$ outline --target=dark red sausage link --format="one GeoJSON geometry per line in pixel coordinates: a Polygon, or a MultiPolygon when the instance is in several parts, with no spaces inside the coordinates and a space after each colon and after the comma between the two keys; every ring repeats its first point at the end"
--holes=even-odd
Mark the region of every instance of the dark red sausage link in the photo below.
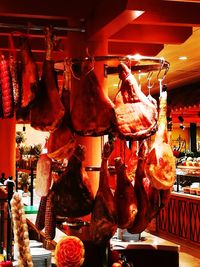
{"type": "Polygon", "coordinates": [[[53,194],[55,194],[51,191],[50,191],[47,197],[46,207],[45,216],[45,239],[48,240],[53,240],[55,236],[56,226],[56,216],[53,203],[53,194]]]}
{"type": "Polygon", "coordinates": [[[45,226],[45,214],[46,208],[47,196],[42,196],[41,198],[39,207],[36,219],[35,225],[38,230],[42,230],[45,226]]]}
{"type": "Polygon", "coordinates": [[[19,108],[20,104],[20,89],[18,73],[18,64],[16,59],[12,56],[10,56],[9,61],[9,65],[11,78],[13,91],[13,97],[14,105],[15,109],[19,108]]]}
{"type": "Polygon", "coordinates": [[[5,60],[4,55],[1,55],[0,62],[0,79],[2,91],[2,102],[3,112],[4,118],[8,118],[13,117],[14,113],[13,97],[13,93],[12,89],[10,72],[9,69],[9,65],[7,61],[5,60]]]}

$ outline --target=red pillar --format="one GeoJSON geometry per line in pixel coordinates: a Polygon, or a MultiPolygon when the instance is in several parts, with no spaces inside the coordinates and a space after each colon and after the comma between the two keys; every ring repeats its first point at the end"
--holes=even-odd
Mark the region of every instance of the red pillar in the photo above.
{"type": "MultiPolygon", "coordinates": [[[[84,57],[89,55],[93,56],[98,56],[107,55],[107,40],[98,40],[95,42],[87,42],[85,33],[75,32],[69,32],[69,57],[73,58],[74,57],[84,57]],[[89,54],[87,54],[87,50],[89,54]]],[[[86,147],[86,153],[85,166],[100,166],[101,162],[101,153],[102,143],[101,137],[86,137],[78,136],[78,142],[86,147]]],[[[105,91],[107,90],[107,85],[106,87],[107,80],[104,76],[104,66],[105,62],[95,62],[95,73],[97,76],[100,84],[105,91]]],[[[91,183],[94,194],[95,194],[98,188],[99,180],[99,171],[89,171],[88,173],[91,183]]],[[[76,21],[74,25],[72,21],[71,24],[72,26],[77,26],[76,21]]],[[[73,91],[72,93],[72,99],[73,97],[73,91]]]]}
{"type": "Polygon", "coordinates": [[[11,176],[15,177],[15,160],[16,152],[15,154],[16,148],[16,143],[15,139],[16,133],[16,122],[15,118],[11,118],[9,119],[0,119],[0,175],[3,171],[5,173],[6,177],[11,176]]]}

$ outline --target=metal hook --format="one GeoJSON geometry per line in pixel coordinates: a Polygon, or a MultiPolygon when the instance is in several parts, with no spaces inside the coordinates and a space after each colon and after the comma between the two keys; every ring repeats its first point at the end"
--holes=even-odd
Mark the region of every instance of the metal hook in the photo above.
{"type": "Polygon", "coordinates": [[[169,63],[165,69],[164,74],[163,74],[161,78],[160,75],[160,74],[165,64],[165,60],[163,59],[161,59],[161,66],[157,75],[157,79],[159,83],[160,93],[161,96],[163,85],[162,87],[162,83],[164,79],[165,78],[167,73],[169,69],[169,63]]]}
{"type": "Polygon", "coordinates": [[[163,79],[161,78],[158,79],[160,91],[160,95],[161,97],[162,89],[162,83],[163,79]]]}
{"type": "Polygon", "coordinates": [[[79,80],[80,80],[80,76],[79,78],[74,72],[73,67],[72,68],[73,63],[71,58],[65,58],[66,62],[66,64],[67,64],[74,79],[79,80]]]}
{"type": "Polygon", "coordinates": [[[147,76],[147,86],[149,90],[149,96],[150,94],[151,96],[150,91],[152,87],[153,89],[154,83],[151,83],[151,79],[152,79],[153,72],[149,72],[147,76]]]}
{"type": "Polygon", "coordinates": [[[161,59],[161,65],[159,71],[157,75],[157,80],[162,80],[163,81],[166,76],[167,73],[169,69],[169,65],[170,66],[168,62],[167,67],[165,67],[166,63],[167,62],[163,59],[161,59]],[[160,76],[161,72],[164,68],[164,72],[162,76],[161,78],[160,76]]]}
{"type": "Polygon", "coordinates": [[[164,65],[165,61],[164,59],[160,59],[161,62],[159,63],[161,64],[160,67],[160,68],[157,75],[157,79],[159,80],[160,79],[160,75],[164,65]]]}

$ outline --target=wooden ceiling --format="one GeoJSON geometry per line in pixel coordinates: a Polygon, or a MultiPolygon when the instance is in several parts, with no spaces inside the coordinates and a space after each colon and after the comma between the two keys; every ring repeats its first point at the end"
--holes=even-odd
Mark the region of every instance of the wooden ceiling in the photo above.
{"type": "MultiPolygon", "coordinates": [[[[195,83],[194,89],[200,87],[200,9],[200,1],[184,0],[118,0],[72,0],[42,1],[32,0],[28,1],[24,0],[13,1],[9,0],[0,0],[0,51],[6,53],[10,53],[9,36],[11,32],[14,37],[15,47],[18,48],[18,40],[19,32],[29,33],[31,40],[31,46],[38,64],[40,66],[44,59],[45,52],[43,27],[51,25],[54,27],[56,36],[61,39],[59,50],[54,52],[54,60],[61,60],[68,56],[68,44],[70,32],[82,35],[86,43],[103,40],[107,42],[107,55],[127,55],[140,54],[144,56],[163,57],[170,63],[170,68],[164,81],[167,85],[169,91],[195,83]],[[186,56],[188,60],[179,60],[179,56],[186,56]]],[[[108,80],[108,90],[111,98],[116,91],[115,84],[119,83],[117,75],[109,75],[108,80]]],[[[185,112],[190,112],[192,107],[191,116],[195,117],[195,122],[200,123],[199,111],[200,110],[198,93],[195,101],[196,103],[185,112]]],[[[159,92],[159,88],[155,72],[151,82],[155,84],[151,90],[151,94],[155,94],[159,92]]],[[[147,77],[138,76],[142,85],[143,92],[148,93],[147,82],[147,77]]],[[[179,107],[174,107],[173,111],[176,118],[179,107]]],[[[190,122],[191,117],[186,121],[190,122]]]]}

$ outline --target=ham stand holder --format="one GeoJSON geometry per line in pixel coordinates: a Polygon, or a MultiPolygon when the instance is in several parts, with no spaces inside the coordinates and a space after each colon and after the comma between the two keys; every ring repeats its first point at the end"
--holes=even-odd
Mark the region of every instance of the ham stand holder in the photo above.
{"type": "MultiPolygon", "coordinates": [[[[156,71],[158,72],[157,79],[159,83],[160,93],[162,89],[162,82],[166,75],[169,69],[170,65],[164,58],[147,57],[138,55],[133,56],[126,56],[122,57],[116,56],[104,56],[90,57],[66,59],[65,64],[67,61],[70,66],[72,73],[73,71],[73,64],[78,64],[85,61],[91,61],[95,62],[104,61],[112,61],[112,64],[117,64],[122,61],[123,62],[127,62],[131,68],[131,72],[144,73],[148,73],[147,78],[148,85],[147,85],[150,95],[150,90],[154,84],[151,84],[152,74],[156,71]],[[140,62],[145,62],[146,64],[141,65],[140,62]]],[[[106,77],[111,74],[117,74],[118,72],[117,66],[110,66],[104,63],[104,76],[106,77]]],[[[117,233],[118,237],[123,241],[130,239],[126,232],[118,229],[117,233]]],[[[100,171],[101,167],[97,166],[85,166],[85,171],[90,172],[95,172],[100,171]]],[[[68,226],[76,228],[80,228],[85,225],[83,221],[79,221],[77,225],[77,222],[71,223],[67,223],[68,226]]],[[[115,174],[115,166],[108,166],[108,170],[111,175],[115,174]]],[[[137,240],[142,240],[141,233],[135,235],[134,234],[131,238],[137,240]]],[[[103,147],[104,141],[104,136],[101,136],[101,147],[103,147]]],[[[124,151],[123,156],[125,160],[126,149],[126,145],[124,142],[124,151]]],[[[76,75],[73,72],[73,77],[77,79],[76,75]]],[[[60,170],[62,173],[62,168],[60,170]]],[[[64,69],[64,64],[63,67],[64,69]]]]}
{"type": "MultiPolygon", "coordinates": [[[[117,254],[120,255],[123,262],[123,266],[133,266],[138,267],[142,266],[157,267],[161,266],[166,267],[170,266],[177,267],[179,266],[179,246],[175,244],[159,238],[148,233],[144,232],[142,238],[140,233],[137,240],[137,236],[133,238],[127,235],[125,236],[123,232],[117,232],[115,237],[110,240],[111,247],[108,251],[108,262],[110,267],[116,257],[117,254]]],[[[159,85],[160,94],[164,89],[162,83],[169,69],[170,64],[165,59],[161,58],[134,56],[119,57],[117,56],[99,56],[97,57],[91,57],[70,59],[71,64],[81,63],[81,62],[89,60],[96,62],[101,61],[111,61],[115,61],[118,63],[113,66],[108,65],[104,64],[104,76],[106,77],[110,74],[116,74],[118,73],[116,65],[121,61],[126,62],[130,64],[131,71],[139,74],[143,72],[148,73],[147,78],[147,85],[149,95],[150,91],[154,84],[152,81],[153,72],[157,72],[156,79],[159,85]],[[151,60],[151,64],[147,64],[150,62],[151,60]]],[[[100,171],[100,167],[96,166],[86,166],[85,169],[87,171],[100,171]]],[[[114,174],[115,170],[114,166],[107,166],[110,173],[114,174]]],[[[104,136],[102,136],[101,143],[104,144],[104,136]]],[[[124,152],[119,154],[125,154],[125,146],[124,148],[124,152]]]]}

